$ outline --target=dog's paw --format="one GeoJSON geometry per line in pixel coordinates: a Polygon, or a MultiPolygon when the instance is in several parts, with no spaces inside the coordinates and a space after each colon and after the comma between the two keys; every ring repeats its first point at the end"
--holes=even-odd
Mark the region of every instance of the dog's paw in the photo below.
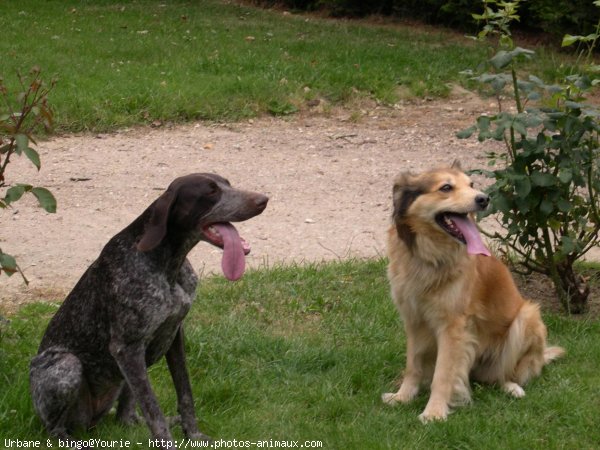
{"type": "Polygon", "coordinates": [[[425,424],[437,421],[445,421],[449,413],[449,409],[447,405],[443,405],[433,406],[428,405],[423,412],[419,415],[419,419],[421,423],[425,424]]]}
{"type": "Polygon", "coordinates": [[[394,406],[398,404],[399,400],[395,397],[397,397],[397,393],[383,393],[381,397],[382,401],[386,404],[390,406],[394,406]]]}
{"type": "Polygon", "coordinates": [[[525,392],[523,388],[519,385],[517,383],[511,382],[506,382],[502,387],[505,392],[511,395],[516,398],[521,398],[525,396],[525,392]]]}
{"type": "Polygon", "coordinates": [[[142,418],[136,413],[138,412],[133,411],[133,412],[125,414],[118,415],[117,418],[118,421],[125,426],[134,426],[139,424],[142,422],[142,418]]]}
{"type": "Polygon", "coordinates": [[[382,401],[387,404],[393,406],[399,403],[408,403],[412,401],[417,395],[419,391],[418,386],[412,386],[403,384],[397,393],[384,393],[382,396],[382,401]]]}
{"type": "Polygon", "coordinates": [[[213,439],[199,431],[192,433],[190,433],[186,436],[187,438],[208,443],[212,443],[213,439]]]}

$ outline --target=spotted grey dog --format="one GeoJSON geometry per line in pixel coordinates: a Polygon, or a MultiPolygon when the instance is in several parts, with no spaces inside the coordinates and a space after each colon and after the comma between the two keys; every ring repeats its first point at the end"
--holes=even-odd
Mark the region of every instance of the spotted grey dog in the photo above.
{"type": "Polygon", "coordinates": [[[62,439],[70,439],[68,433],[75,427],[91,427],[108,412],[118,397],[117,418],[127,424],[136,421],[136,404],[140,408],[154,439],[164,440],[166,449],[173,445],[169,428],[148,380],[147,368],[165,355],[175,387],[183,431],[188,438],[208,439],[197,427],[190,383],[185,361],[182,322],[193,301],[198,279],[185,255],[202,239],[223,249],[222,267],[226,277],[232,280],[242,277],[249,248],[230,222],[243,221],[259,214],[265,209],[269,198],[261,194],[234,189],[225,178],[211,174],[193,174],[175,179],[164,193],[145,210],[141,216],[110,240],[97,259],[86,271],[52,319],[43,337],[38,354],[30,364],[30,383],[34,407],[50,433],[62,439]]]}

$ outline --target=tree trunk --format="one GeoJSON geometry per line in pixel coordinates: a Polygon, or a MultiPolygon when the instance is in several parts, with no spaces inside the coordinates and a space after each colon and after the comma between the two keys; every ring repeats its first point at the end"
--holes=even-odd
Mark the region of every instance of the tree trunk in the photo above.
{"type": "Polygon", "coordinates": [[[588,300],[590,292],[590,288],[581,275],[577,274],[574,270],[572,263],[566,262],[557,264],[557,268],[558,280],[553,280],[560,300],[566,312],[570,314],[582,314],[588,311],[588,300]]]}

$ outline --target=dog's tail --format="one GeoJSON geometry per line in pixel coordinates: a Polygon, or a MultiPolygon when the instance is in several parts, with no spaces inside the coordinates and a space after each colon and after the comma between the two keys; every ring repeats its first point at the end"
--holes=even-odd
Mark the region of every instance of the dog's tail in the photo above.
{"type": "Polygon", "coordinates": [[[565,349],[561,347],[553,346],[551,347],[546,347],[544,350],[544,363],[547,364],[556,359],[559,358],[565,354],[565,349]]]}

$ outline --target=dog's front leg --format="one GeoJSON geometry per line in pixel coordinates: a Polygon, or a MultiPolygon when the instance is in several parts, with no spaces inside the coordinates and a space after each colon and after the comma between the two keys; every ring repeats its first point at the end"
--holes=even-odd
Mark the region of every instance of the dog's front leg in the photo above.
{"type": "Polygon", "coordinates": [[[183,329],[181,324],[172,343],[166,354],[166,361],[173,380],[177,395],[178,407],[178,411],[181,417],[181,422],[184,433],[186,437],[199,440],[210,441],[209,437],[200,432],[197,426],[193,398],[186,362],[184,344],[183,329]]]}
{"type": "Polygon", "coordinates": [[[425,409],[418,418],[424,423],[436,420],[445,420],[450,410],[450,405],[455,389],[460,387],[464,392],[460,393],[464,400],[470,398],[468,390],[468,376],[471,354],[468,344],[466,325],[463,320],[460,320],[440,331],[437,337],[437,355],[431,389],[431,394],[425,409]]]}
{"type": "Polygon", "coordinates": [[[415,398],[419,391],[424,369],[424,356],[428,349],[430,339],[423,333],[419,333],[419,330],[424,328],[416,326],[411,326],[407,323],[405,327],[407,338],[407,343],[406,366],[403,379],[398,391],[394,393],[386,393],[382,395],[382,400],[386,403],[392,406],[398,403],[407,403],[411,401],[415,398]]]}
{"type": "Polygon", "coordinates": [[[145,348],[141,343],[127,344],[117,342],[113,339],[110,344],[110,351],[117,363],[136,400],[139,405],[153,438],[161,441],[162,448],[166,449],[170,449],[174,448],[174,443],[165,418],[161,410],[155,395],[151,387],[147,374],[147,369],[145,359],[145,348]]]}
{"type": "Polygon", "coordinates": [[[116,414],[117,420],[128,426],[137,424],[141,419],[136,412],[136,400],[127,382],[124,383],[118,398],[118,404],[116,414]]]}

